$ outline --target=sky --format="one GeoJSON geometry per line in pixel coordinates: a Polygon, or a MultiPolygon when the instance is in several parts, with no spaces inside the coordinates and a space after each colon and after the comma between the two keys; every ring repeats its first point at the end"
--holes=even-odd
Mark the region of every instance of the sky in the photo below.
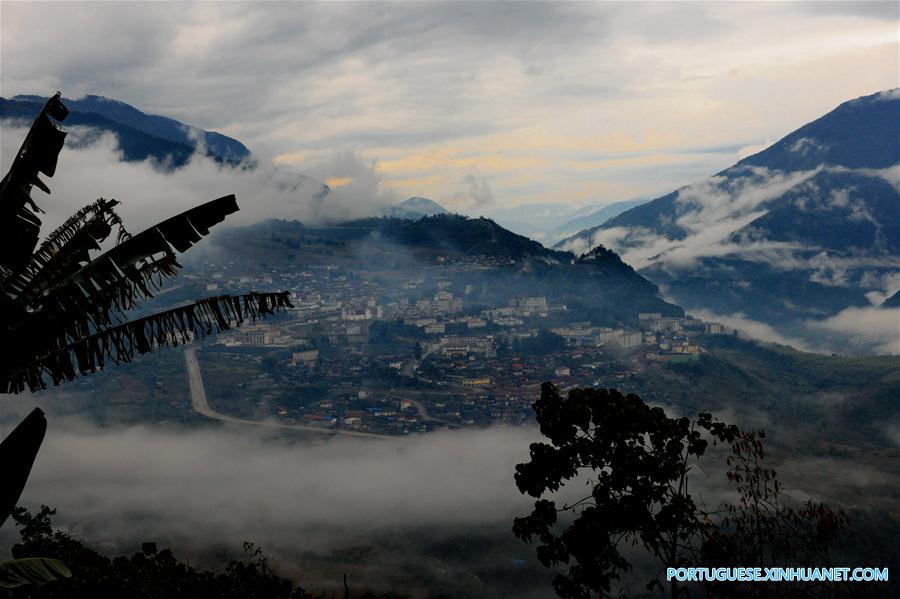
{"type": "Polygon", "coordinates": [[[469,215],[521,204],[558,203],[572,206],[653,197],[716,172],[851,98],[898,86],[898,27],[900,7],[896,2],[738,3],[351,3],[68,3],[1,2],[0,17],[0,96],[62,90],[67,97],[99,94],[239,139],[264,161],[325,180],[337,188],[364,176],[388,197],[424,196],[469,215]]]}

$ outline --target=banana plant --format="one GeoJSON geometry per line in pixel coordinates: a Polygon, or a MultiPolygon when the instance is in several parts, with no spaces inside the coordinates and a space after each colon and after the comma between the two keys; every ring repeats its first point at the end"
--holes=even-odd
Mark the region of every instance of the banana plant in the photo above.
{"type": "Polygon", "coordinates": [[[0,562],[0,589],[11,589],[27,585],[39,585],[71,577],[72,573],[62,561],[51,558],[34,557],[18,559],[0,562]]]}
{"type": "MultiPolygon", "coordinates": [[[[49,194],[50,190],[38,175],[53,177],[66,135],[59,125],[69,115],[58,91],[39,112],[0,187],[0,238],[4,239],[0,259],[0,393],[16,394],[28,390],[33,392],[102,370],[108,363],[127,363],[137,355],[192,341],[291,307],[288,292],[215,296],[131,320],[127,314],[160,289],[166,279],[176,276],[180,266],[176,254],[184,252],[209,233],[209,229],[239,209],[233,194],[194,207],[132,236],[116,211],[118,201],[101,198],[83,208],[44,238],[39,247],[42,210],[30,195],[34,186],[49,194]],[[102,243],[113,246],[101,252],[102,243]]],[[[0,445],[0,526],[18,500],[47,428],[43,413],[37,408],[0,445]]]]}

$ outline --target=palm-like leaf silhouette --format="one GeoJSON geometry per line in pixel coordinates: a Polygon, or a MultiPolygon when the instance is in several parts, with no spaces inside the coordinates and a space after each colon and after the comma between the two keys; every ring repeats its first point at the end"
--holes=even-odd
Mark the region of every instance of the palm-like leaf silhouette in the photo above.
{"type": "MultiPolygon", "coordinates": [[[[189,342],[192,338],[221,331],[290,307],[288,293],[252,293],[236,296],[216,296],[130,321],[126,315],[140,300],[152,297],[165,279],[176,275],[179,266],[175,253],[185,252],[227,216],[240,209],[233,194],[199,205],[132,236],[116,212],[117,201],[102,198],[78,211],[39,244],[41,211],[29,194],[34,186],[51,193],[38,174],[53,177],[66,134],[53,121],[63,121],[68,113],[58,93],[49,100],[35,120],[8,173],[0,183],[0,238],[4,239],[0,260],[0,393],[19,393],[27,389],[34,391],[102,369],[108,361],[125,362],[163,346],[189,342]],[[115,231],[113,248],[97,253],[115,231]]],[[[14,456],[0,455],[2,463],[14,456]]]]}

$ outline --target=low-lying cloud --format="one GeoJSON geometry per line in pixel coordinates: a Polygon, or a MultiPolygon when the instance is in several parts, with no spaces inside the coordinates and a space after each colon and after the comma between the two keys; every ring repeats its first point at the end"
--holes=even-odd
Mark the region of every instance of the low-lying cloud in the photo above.
{"type": "MultiPolygon", "coordinates": [[[[678,190],[674,205],[675,213],[670,223],[659,223],[680,231],[681,235],[677,238],[646,227],[616,227],[598,230],[589,238],[574,239],[564,248],[580,254],[601,244],[621,254],[624,260],[637,269],[659,264],[668,269],[693,268],[701,258],[735,256],[754,261],[780,264],[797,250],[809,250],[797,243],[763,239],[756,235],[744,234],[752,222],[768,214],[767,204],[818,175],[825,168],[789,173],[768,170],[762,167],[748,167],[728,174],[713,176],[678,190]]],[[[881,171],[867,172],[871,176],[882,176],[881,171]]],[[[843,196],[844,203],[851,201],[843,196]]]]}
{"type": "MultiPolygon", "coordinates": [[[[55,177],[45,180],[52,191],[49,197],[36,188],[31,193],[36,202],[47,213],[42,216],[45,234],[78,209],[99,197],[114,198],[122,202],[120,212],[129,230],[137,231],[203,202],[231,193],[236,194],[241,211],[228,219],[229,224],[247,224],[267,218],[297,219],[307,223],[371,216],[394,197],[380,188],[380,180],[371,167],[352,152],[337,154],[317,167],[324,177],[330,172],[351,178],[351,183],[324,193],[323,183],[284,166],[261,164],[254,168],[233,167],[221,164],[201,154],[195,154],[186,165],[170,171],[151,159],[143,162],[124,162],[115,135],[105,133],[88,143],[62,149],[55,177]]],[[[27,131],[4,122],[2,141],[2,168],[5,173],[27,131]]],[[[85,129],[72,128],[71,139],[87,138],[85,129]]]]}
{"type": "Polygon", "coordinates": [[[827,319],[807,321],[806,326],[812,331],[839,338],[843,346],[868,348],[878,354],[900,355],[900,308],[885,308],[870,306],[872,307],[850,307],[827,319]]]}
{"type": "Polygon", "coordinates": [[[528,445],[538,437],[535,429],[501,427],[429,434],[421,437],[378,440],[331,439],[312,443],[289,442],[251,427],[195,430],[163,430],[145,425],[109,430],[80,422],[52,419],[45,442],[20,503],[34,507],[43,503],[59,508],[61,522],[73,522],[96,538],[112,542],[140,541],[140,534],[238,544],[244,539],[281,539],[321,530],[370,533],[382,528],[405,529],[426,526],[469,526],[506,521],[528,510],[530,501],[518,493],[513,480],[514,464],[528,460],[528,445]]]}
{"type": "Polygon", "coordinates": [[[461,186],[464,191],[458,192],[453,196],[454,204],[460,204],[470,209],[475,209],[487,207],[494,203],[494,197],[489,183],[477,171],[473,171],[466,174],[462,179],[461,186]]]}
{"type": "MultiPolygon", "coordinates": [[[[851,181],[841,188],[824,190],[817,177],[847,174],[885,181],[894,188],[900,188],[899,169],[853,169],[837,166],[821,166],[807,171],[786,173],[759,167],[737,166],[724,175],[718,175],[677,191],[671,210],[644,226],[615,226],[570,240],[564,248],[580,254],[600,244],[619,253],[627,263],[661,282],[692,277],[731,279],[735,261],[756,263],[775,276],[791,272],[819,286],[850,289],[861,300],[871,302],[872,308],[856,307],[839,312],[851,302],[817,313],[810,311],[793,323],[790,331],[748,318],[737,308],[735,313],[712,316],[759,339],[791,345],[801,349],[834,352],[897,353],[899,329],[897,313],[879,308],[881,303],[900,289],[900,260],[891,249],[888,222],[880,222],[871,212],[866,196],[851,181]],[[788,204],[791,209],[830,221],[837,218],[870,223],[875,235],[867,240],[849,239],[845,248],[816,241],[814,234],[803,240],[778,232],[778,225],[755,226],[753,222],[788,204]]],[[[794,151],[812,152],[816,142],[800,139],[794,151]]]]}
{"type": "Polygon", "coordinates": [[[738,330],[740,335],[754,340],[791,346],[802,351],[814,352],[825,351],[822,347],[811,344],[806,340],[779,331],[774,327],[768,324],[751,319],[741,312],[730,314],[721,314],[703,309],[689,309],[691,314],[706,321],[722,323],[731,328],[738,330]]]}
{"type": "MultiPolygon", "coordinates": [[[[896,169],[853,169],[821,166],[813,170],[785,173],[760,167],[745,167],[732,169],[728,176],[713,176],[677,191],[672,221],[657,224],[680,231],[678,237],[645,227],[615,227],[597,230],[592,236],[573,239],[563,248],[576,253],[583,253],[601,244],[621,254],[624,260],[637,269],[655,264],[671,270],[693,268],[701,258],[728,256],[770,264],[779,269],[790,270],[809,267],[807,256],[798,256],[798,252],[815,252],[821,248],[803,246],[799,243],[766,239],[752,227],[752,222],[770,213],[768,203],[793,190],[803,191],[791,200],[798,210],[812,212],[839,208],[849,212],[849,219],[873,220],[866,208],[864,199],[857,196],[852,189],[839,189],[824,197],[819,197],[818,188],[812,179],[822,172],[855,174],[883,179],[895,187],[900,186],[896,169]]],[[[900,266],[896,260],[874,257],[847,258],[820,254],[815,257],[817,271],[836,270],[842,273],[849,268],[900,266]]]]}
{"type": "MultiPolygon", "coordinates": [[[[216,567],[246,539],[262,545],[284,575],[297,576],[305,587],[328,588],[339,583],[343,567],[359,585],[385,584],[385,575],[409,578],[417,572],[440,585],[440,577],[465,576],[473,568],[504,574],[514,571],[511,559],[528,559],[535,571],[544,572],[532,559],[534,548],[511,537],[512,518],[530,512],[533,500],[518,493],[513,478],[515,464],[528,460],[528,445],[541,438],[536,428],[496,426],[382,440],[334,438],[292,439],[255,427],[187,428],[150,425],[110,428],[51,414],[47,436],[19,504],[34,510],[44,503],[59,509],[53,523],[109,554],[134,551],[142,541],[156,541],[193,560],[211,559],[216,567]],[[438,559],[449,545],[474,552],[438,559]],[[422,569],[423,560],[437,563],[433,570],[422,569]]],[[[790,497],[851,503],[864,500],[858,507],[889,510],[897,481],[897,470],[876,460],[810,456],[811,442],[822,443],[820,423],[799,422],[741,405],[718,409],[717,416],[746,428],[766,428],[773,458],[790,497]],[[845,477],[824,476],[835,471],[851,472],[845,477]]],[[[724,447],[713,448],[692,472],[692,494],[710,509],[736,497],[724,477],[724,447]]],[[[816,418],[843,419],[841,397],[826,402],[809,397],[806,406],[816,418]]],[[[585,492],[586,477],[568,482],[557,501],[578,498],[585,492]]],[[[896,422],[885,432],[883,443],[896,442],[896,422]]],[[[15,530],[4,526],[1,543],[10,543],[15,530]]],[[[21,411],[31,400],[12,400],[13,411],[21,411]]],[[[549,586],[538,585],[534,596],[549,596],[549,586]]],[[[16,420],[7,410],[4,431],[16,420]]]]}
{"type": "Polygon", "coordinates": [[[818,353],[900,355],[900,308],[883,308],[873,307],[850,307],[833,316],[820,320],[809,319],[789,331],[753,319],[741,312],[723,314],[703,309],[689,309],[690,313],[704,320],[722,323],[738,331],[740,335],[754,340],[790,346],[801,351],[818,353]]]}

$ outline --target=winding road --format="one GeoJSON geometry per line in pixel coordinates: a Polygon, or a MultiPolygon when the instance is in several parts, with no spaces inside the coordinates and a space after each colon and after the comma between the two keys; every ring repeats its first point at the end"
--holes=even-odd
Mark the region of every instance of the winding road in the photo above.
{"type": "Polygon", "coordinates": [[[208,402],[197,355],[197,346],[190,346],[184,350],[185,363],[190,391],[192,407],[194,411],[206,417],[228,423],[295,430],[315,433],[323,435],[338,435],[358,437],[383,439],[392,437],[391,435],[334,429],[330,429],[306,425],[281,423],[273,420],[265,421],[250,420],[227,415],[213,410],[208,402]]]}

